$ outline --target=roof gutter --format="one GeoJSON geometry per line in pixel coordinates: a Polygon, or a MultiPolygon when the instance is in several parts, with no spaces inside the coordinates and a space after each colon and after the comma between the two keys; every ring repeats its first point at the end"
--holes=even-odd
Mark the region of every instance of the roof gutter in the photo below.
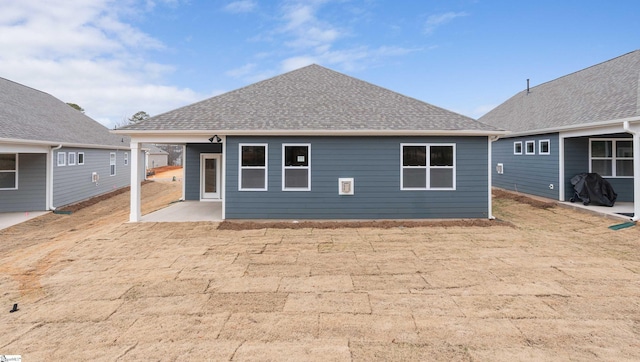
{"type": "Polygon", "coordinates": [[[46,186],[46,193],[47,199],[46,206],[47,210],[55,211],[56,208],[53,205],[53,183],[54,179],[53,174],[53,167],[55,159],[55,151],[61,149],[64,145],[60,144],[55,147],[51,147],[50,152],[50,158],[48,164],[48,172],[46,186]]]}
{"type": "Polygon", "coordinates": [[[34,145],[56,147],[57,144],[61,147],[80,148],[108,149],[130,149],[129,143],[124,143],[123,141],[123,146],[109,145],[84,144],[76,143],[70,143],[35,140],[20,139],[10,138],[0,138],[0,143],[6,143],[28,145],[34,145]]]}
{"type": "Polygon", "coordinates": [[[474,130],[217,130],[213,130],[112,130],[111,132],[117,134],[136,136],[169,135],[210,135],[213,133],[222,134],[226,136],[504,136],[510,132],[499,130],[492,131],[474,130]]]}
{"type": "Polygon", "coordinates": [[[601,127],[606,126],[614,125],[626,122],[640,122],[640,117],[638,116],[631,117],[625,118],[600,122],[585,123],[581,124],[558,127],[539,129],[525,131],[519,132],[510,132],[504,137],[509,138],[527,136],[550,133],[556,133],[566,131],[578,130],[583,129],[596,129],[601,127]]]}

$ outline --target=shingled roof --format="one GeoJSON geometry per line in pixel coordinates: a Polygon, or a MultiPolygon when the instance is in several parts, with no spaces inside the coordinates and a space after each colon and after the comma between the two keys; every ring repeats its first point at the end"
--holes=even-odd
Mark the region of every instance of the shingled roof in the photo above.
{"type": "Polygon", "coordinates": [[[579,127],[591,124],[640,116],[639,90],[640,60],[640,49],[621,56],[531,88],[518,93],[479,119],[482,122],[506,129],[515,133],[536,133],[533,131],[551,131],[564,128],[579,127]]]}
{"type": "Polygon", "coordinates": [[[99,123],[51,95],[0,77],[0,141],[9,142],[31,143],[73,146],[82,146],[129,148],[129,137],[111,134],[109,130],[99,123]]]}
{"type": "Polygon", "coordinates": [[[299,131],[314,134],[325,132],[356,131],[444,131],[474,131],[480,133],[501,132],[498,128],[483,124],[473,119],[391,91],[328,69],[318,65],[312,65],[281,75],[153,117],[139,123],[121,128],[122,132],[134,131],[198,131],[211,130],[228,132],[254,130],[258,131],[277,132],[299,131]]]}

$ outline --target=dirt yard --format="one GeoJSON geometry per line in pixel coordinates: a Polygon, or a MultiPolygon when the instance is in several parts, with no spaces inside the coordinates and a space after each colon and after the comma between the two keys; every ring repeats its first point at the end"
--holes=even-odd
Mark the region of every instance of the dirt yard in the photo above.
{"type": "MultiPolygon", "coordinates": [[[[495,226],[463,226],[327,228],[220,230],[215,223],[128,223],[128,192],[67,215],[46,215],[0,232],[0,322],[0,354],[21,354],[24,361],[75,360],[134,361],[138,360],[289,361],[508,361],[523,360],[634,361],[640,358],[640,226],[614,231],[607,227],[620,221],[558,207],[531,205],[502,195],[494,200],[495,226]],[[9,314],[13,303],[18,303],[19,311],[9,314]]],[[[181,185],[177,182],[153,182],[143,186],[143,213],[165,206],[179,197],[181,185]]]]}
{"type": "Polygon", "coordinates": [[[153,174],[148,176],[147,175],[147,179],[152,180],[156,180],[171,179],[176,178],[176,180],[181,180],[183,176],[183,168],[180,166],[164,166],[153,169],[153,174]]]}

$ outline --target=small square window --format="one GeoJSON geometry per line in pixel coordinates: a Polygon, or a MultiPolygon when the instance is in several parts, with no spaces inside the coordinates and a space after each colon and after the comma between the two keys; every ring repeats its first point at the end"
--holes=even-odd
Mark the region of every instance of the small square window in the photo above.
{"type": "Polygon", "coordinates": [[[57,155],[57,166],[65,166],[66,164],[66,153],[64,152],[58,152],[57,155]]]}
{"type": "Polygon", "coordinates": [[[535,154],[535,141],[526,141],[525,147],[525,152],[528,156],[529,155],[535,154]]]}
{"type": "Polygon", "coordinates": [[[77,156],[78,165],[84,165],[84,152],[79,152],[77,156]]]}
{"type": "Polygon", "coordinates": [[[124,154],[124,165],[127,166],[128,166],[129,162],[129,159],[128,154],[126,151],[124,154]]]}
{"type": "Polygon", "coordinates": [[[539,154],[542,155],[549,155],[550,153],[550,141],[548,140],[540,140],[539,143],[539,154]]]}
{"type": "Polygon", "coordinates": [[[68,155],[68,165],[71,166],[76,164],[76,153],[74,152],[69,152],[68,155]]]}
{"type": "Polygon", "coordinates": [[[522,142],[514,142],[514,155],[521,155],[522,153],[522,142]]]}

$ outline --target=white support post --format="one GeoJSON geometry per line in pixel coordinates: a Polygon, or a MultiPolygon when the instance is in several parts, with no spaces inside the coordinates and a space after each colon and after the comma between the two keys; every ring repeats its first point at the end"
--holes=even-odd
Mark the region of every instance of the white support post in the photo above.
{"type": "Polygon", "coordinates": [[[632,135],[633,143],[633,168],[634,176],[633,180],[634,186],[634,216],[632,220],[636,221],[640,220],[640,124],[635,124],[631,125],[630,121],[624,121],[623,126],[624,130],[632,135]]]}
{"type": "Polygon", "coordinates": [[[141,218],[141,193],[140,166],[139,143],[131,141],[131,163],[130,168],[131,172],[130,193],[130,222],[139,222],[141,218]]]}
{"type": "Polygon", "coordinates": [[[633,132],[633,158],[634,180],[634,215],[633,220],[636,221],[640,220],[640,131],[633,132]]]}
{"type": "Polygon", "coordinates": [[[559,194],[558,201],[565,201],[565,161],[564,163],[565,155],[565,139],[563,135],[559,134],[558,138],[559,146],[559,155],[558,153],[559,161],[559,169],[558,190],[559,194]]]}

